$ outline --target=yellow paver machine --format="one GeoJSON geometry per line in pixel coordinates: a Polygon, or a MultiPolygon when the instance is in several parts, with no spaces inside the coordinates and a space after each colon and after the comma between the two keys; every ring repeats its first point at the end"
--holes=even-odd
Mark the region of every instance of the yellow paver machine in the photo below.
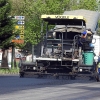
{"type": "Polygon", "coordinates": [[[41,34],[42,39],[41,44],[40,56],[35,55],[33,59],[34,63],[27,64],[23,63],[22,62],[20,69],[20,77],[23,77],[24,75],[27,71],[31,71],[35,74],[42,75],[56,75],[58,78],[61,74],[61,76],[68,76],[72,79],[75,79],[75,77],[81,75],[85,76],[94,77],[98,81],[100,80],[98,71],[96,69],[96,63],[94,57],[95,57],[94,46],[95,40],[93,43],[93,35],[95,34],[93,29],[92,31],[91,27],[87,29],[87,26],[88,20],[82,15],[62,14],[64,15],[42,15],[41,17],[43,21],[42,28],[41,26],[42,32],[42,36],[41,34]],[[28,67],[25,67],[26,66],[28,67]]]}

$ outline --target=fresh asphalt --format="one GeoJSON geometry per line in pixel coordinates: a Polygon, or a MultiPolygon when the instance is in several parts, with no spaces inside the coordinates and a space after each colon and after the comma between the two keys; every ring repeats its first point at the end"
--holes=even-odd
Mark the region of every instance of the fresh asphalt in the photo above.
{"type": "Polygon", "coordinates": [[[19,75],[0,75],[0,100],[100,100],[100,82],[96,82],[95,80],[90,80],[86,78],[79,78],[75,80],[65,79],[46,78],[26,77],[24,78],[19,78],[19,75]]]}

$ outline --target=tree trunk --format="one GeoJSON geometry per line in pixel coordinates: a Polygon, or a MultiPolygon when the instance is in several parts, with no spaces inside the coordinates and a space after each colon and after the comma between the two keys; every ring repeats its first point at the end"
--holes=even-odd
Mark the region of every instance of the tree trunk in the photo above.
{"type": "Polygon", "coordinates": [[[3,52],[2,56],[2,60],[1,67],[4,68],[9,68],[8,65],[8,61],[7,57],[8,53],[8,50],[2,50],[3,52]]]}

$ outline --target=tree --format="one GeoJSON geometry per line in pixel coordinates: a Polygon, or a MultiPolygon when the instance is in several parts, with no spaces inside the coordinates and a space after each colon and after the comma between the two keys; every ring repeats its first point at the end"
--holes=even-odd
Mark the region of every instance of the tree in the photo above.
{"type": "Polygon", "coordinates": [[[41,35],[40,30],[41,32],[41,20],[40,16],[43,14],[62,14],[65,9],[69,9],[69,4],[70,0],[20,0],[22,1],[18,0],[11,0],[12,2],[12,7],[13,5],[12,12],[12,16],[18,15],[22,15],[25,16],[25,31],[24,36],[25,34],[24,42],[25,40],[24,44],[17,45],[20,47],[26,46],[25,45],[30,43],[34,45],[35,45],[40,41],[41,35]]]}
{"type": "Polygon", "coordinates": [[[38,41],[39,43],[40,37],[40,32],[41,24],[41,20],[40,16],[43,14],[61,14],[66,10],[71,10],[82,9],[95,10],[95,9],[97,5],[97,4],[96,0],[10,0],[14,3],[12,3],[13,7],[12,14],[24,15],[26,20],[25,21],[25,43],[29,42],[33,44],[37,44],[38,41]]]}
{"type": "Polygon", "coordinates": [[[11,11],[11,15],[23,15],[24,8],[23,10],[24,3],[24,0],[10,0],[12,7],[11,11]]]}
{"type": "Polygon", "coordinates": [[[1,47],[3,51],[2,66],[3,67],[7,67],[8,66],[7,57],[7,53],[6,49],[8,49],[11,45],[12,47],[11,39],[12,41],[12,39],[15,35],[13,33],[14,28],[13,27],[13,22],[10,16],[11,6],[10,2],[8,1],[10,0],[0,0],[0,49],[1,47]]]}
{"type": "Polygon", "coordinates": [[[98,5],[97,0],[72,0],[73,3],[72,4],[71,10],[80,9],[92,10],[95,11],[98,5]]]}
{"type": "Polygon", "coordinates": [[[26,24],[25,29],[26,27],[25,36],[25,41],[28,42],[32,43],[33,45],[37,44],[40,40],[41,34],[40,35],[41,27],[41,18],[40,18],[42,14],[62,14],[64,10],[64,7],[68,6],[69,8],[69,4],[70,0],[62,0],[64,1],[60,0],[24,0],[23,10],[23,14],[24,14],[26,18],[25,22],[26,22],[25,26],[26,24]]]}
{"type": "MultiPolygon", "coordinates": [[[[40,18],[42,14],[63,14],[64,11],[68,10],[85,9],[91,10],[95,10],[95,9],[97,5],[96,0],[10,0],[14,3],[12,3],[13,7],[12,14],[18,15],[22,15],[25,16],[25,41],[24,45],[22,44],[23,46],[27,43],[30,43],[34,45],[38,43],[40,41],[41,33],[40,35],[41,27],[41,18],[40,18]]],[[[20,46],[21,48],[21,45],[20,46]]]]}

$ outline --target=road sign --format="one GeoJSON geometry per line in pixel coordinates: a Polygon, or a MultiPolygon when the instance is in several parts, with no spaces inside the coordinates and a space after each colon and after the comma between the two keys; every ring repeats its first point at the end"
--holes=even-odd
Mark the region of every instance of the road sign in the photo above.
{"type": "Polygon", "coordinates": [[[20,35],[20,39],[24,39],[24,35],[20,35]]]}
{"type": "Polygon", "coordinates": [[[24,20],[25,18],[25,16],[15,16],[15,19],[20,20],[24,20]]]}
{"type": "Polygon", "coordinates": [[[12,42],[21,43],[19,42],[23,43],[20,41],[24,39],[24,26],[25,22],[24,19],[25,21],[25,16],[16,16],[14,17],[17,21],[17,25],[15,27],[16,31],[18,29],[19,31],[20,29],[20,31],[19,35],[15,37],[15,40],[12,40],[12,42]],[[20,39],[20,40],[19,41],[19,39],[20,39]]]}
{"type": "Polygon", "coordinates": [[[24,26],[20,25],[22,26],[19,26],[19,29],[24,29],[24,26]]]}
{"type": "Polygon", "coordinates": [[[24,30],[24,26],[20,25],[16,25],[15,28],[16,29],[24,30]]]}
{"type": "Polygon", "coordinates": [[[24,29],[23,31],[22,29],[20,34],[24,34],[24,29]]]}
{"type": "Polygon", "coordinates": [[[15,29],[19,29],[19,26],[17,25],[16,24],[15,29]]]}
{"type": "Polygon", "coordinates": [[[16,35],[16,39],[20,39],[20,38],[19,34],[17,37],[16,35]]]}
{"type": "Polygon", "coordinates": [[[17,24],[20,25],[21,25],[25,24],[25,21],[18,21],[17,24]]]}
{"type": "Polygon", "coordinates": [[[19,39],[21,40],[17,39],[16,40],[12,40],[12,42],[20,44],[23,44],[24,42],[24,40],[19,39]]]}

